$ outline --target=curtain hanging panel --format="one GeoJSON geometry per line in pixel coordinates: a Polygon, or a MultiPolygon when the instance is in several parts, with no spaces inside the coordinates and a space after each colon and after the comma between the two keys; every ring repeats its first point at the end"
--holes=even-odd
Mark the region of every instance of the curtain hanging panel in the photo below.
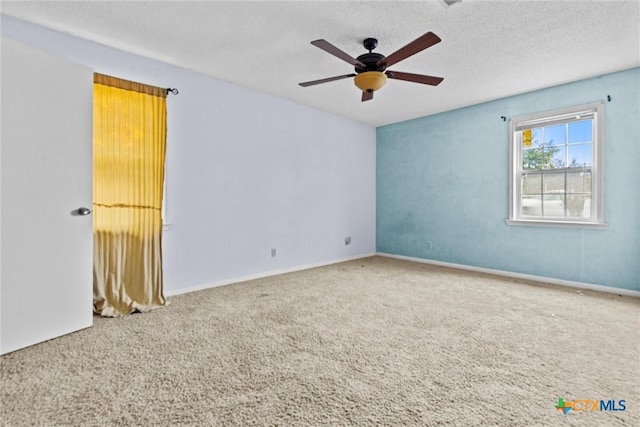
{"type": "Polygon", "coordinates": [[[102,75],[94,74],[94,183],[93,187],[94,211],[94,312],[107,317],[121,316],[137,311],[144,312],[167,304],[163,294],[162,255],[162,205],[166,142],[166,89],[159,88],[102,75]]]}

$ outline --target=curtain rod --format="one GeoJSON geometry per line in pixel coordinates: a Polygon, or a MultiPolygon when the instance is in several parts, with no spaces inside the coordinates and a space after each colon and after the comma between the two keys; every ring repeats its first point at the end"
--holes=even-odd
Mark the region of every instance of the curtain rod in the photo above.
{"type": "Polygon", "coordinates": [[[179,94],[179,90],[176,88],[167,88],[166,91],[167,89],[167,94],[170,93],[174,94],[172,95],[177,95],[179,94]]]}

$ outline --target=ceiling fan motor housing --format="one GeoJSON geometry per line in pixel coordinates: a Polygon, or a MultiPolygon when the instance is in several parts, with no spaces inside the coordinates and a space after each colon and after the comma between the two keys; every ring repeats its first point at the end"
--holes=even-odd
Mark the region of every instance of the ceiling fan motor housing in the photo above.
{"type": "Polygon", "coordinates": [[[387,65],[383,63],[380,65],[377,63],[385,58],[384,55],[377,53],[364,53],[356,58],[366,66],[362,67],[356,64],[355,69],[356,73],[360,73],[368,71],[384,71],[387,65]]]}

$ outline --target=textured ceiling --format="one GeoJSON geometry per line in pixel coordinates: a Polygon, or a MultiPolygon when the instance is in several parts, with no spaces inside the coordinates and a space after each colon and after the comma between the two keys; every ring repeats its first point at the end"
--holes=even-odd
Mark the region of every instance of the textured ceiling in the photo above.
{"type": "Polygon", "coordinates": [[[89,1],[1,2],[0,9],[2,13],[110,46],[192,70],[375,126],[401,121],[640,65],[640,2],[636,0],[569,0],[559,1],[513,0],[505,1],[465,0],[448,7],[443,0],[417,1],[265,2],[169,1],[89,1]],[[393,66],[389,70],[441,76],[446,79],[436,88],[392,79],[367,103],[360,102],[360,93],[350,79],[304,88],[297,86],[299,82],[352,73],[353,67],[311,45],[310,41],[323,38],[355,57],[365,52],[361,44],[365,37],[376,37],[380,42],[376,52],[388,54],[428,31],[436,32],[442,42],[393,66]]]}

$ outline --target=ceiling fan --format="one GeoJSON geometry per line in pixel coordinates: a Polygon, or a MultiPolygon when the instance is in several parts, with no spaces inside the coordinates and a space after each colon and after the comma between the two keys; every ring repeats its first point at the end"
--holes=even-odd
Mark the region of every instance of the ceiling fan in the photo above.
{"type": "Polygon", "coordinates": [[[440,38],[432,32],[428,32],[388,56],[371,52],[379,45],[376,38],[368,38],[363,41],[363,45],[369,52],[354,58],[325,40],[321,39],[312,41],[311,44],[356,67],[354,73],[317,80],[299,83],[300,86],[305,87],[353,77],[355,85],[362,91],[362,102],[373,99],[373,93],[384,85],[388,78],[436,86],[442,82],[444,78],[438,77],[387,70],[388,67],[401,61],[440,42],[440,38]]]}

